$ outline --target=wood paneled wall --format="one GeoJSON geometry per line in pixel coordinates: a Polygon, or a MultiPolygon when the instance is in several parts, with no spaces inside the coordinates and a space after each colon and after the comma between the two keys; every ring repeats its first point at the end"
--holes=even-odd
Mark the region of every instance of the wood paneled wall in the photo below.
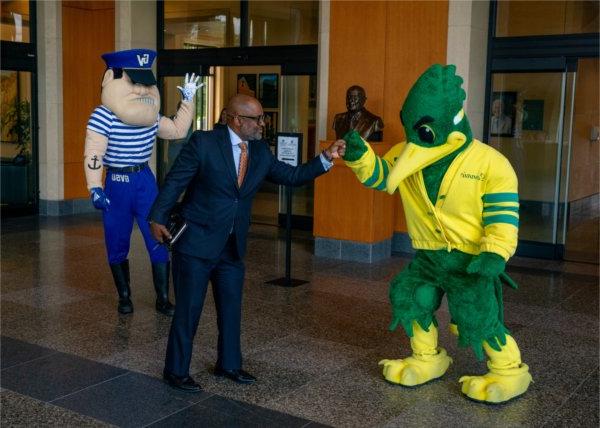
{"type": "Polygon", "coordinates": [[[497,24],[497,36],[503,37],[508,36],[551,35],[598,32],[599,18],[599,4],[597,0],[568,0],[520,1],[498,1],[497,24]]]}
{"type": "Polygon", "coordinates": [[[100,104],[101,83],[105,65],[100,56],[104,53],[114,51],[115,41],[115,14],[114,1],[62,1],[63,98],[64,150],[64,199],[88,197],[83,167],[83,153],[87,121],[94,108],[100,104]]]}
{"type": "MultiPolygon", "coordinates": [[[[366,109],[382,117],[384,123],[384,141],[393,143],[402,141],[405,137],[399,118],[399,111],[408,91],[418,76],[429,66],[435,63],[445,64],[446,60],[448,21],[448,1],[336,1],[331,3],[330,18],[330,43],[328,129],[327,138],[332,141],[336,137],[331,127],[334,115],[345,110],[345,94],[348,87],[355,84],[362,86],[367,94],[366,109]]],[[[398,195],[396,196],[394,230],[406,232],[406,224],[398,195]]]]}
{"type": "Polygon", "coordinates": [[[590,138],[592,127],[600,125],[600,90],[599,86],[600,76],[600,60],[596,58],[579,59],[575,96],[575,103],[573,120],[572,159],[571,157],[569,200],[575,201],[598,193],[600,180],[599,141],[592,142],[590,138]]]}

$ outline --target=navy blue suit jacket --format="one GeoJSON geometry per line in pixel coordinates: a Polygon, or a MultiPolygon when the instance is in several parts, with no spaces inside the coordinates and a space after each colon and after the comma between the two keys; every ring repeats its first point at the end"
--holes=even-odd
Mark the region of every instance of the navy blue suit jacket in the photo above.
{"type": "Polygon", "coordinates": [[[267,143],[263,141],[250,141],[249,146],[249,162],[247,172],[241,188],[237,187],[237,178],[228,128],[209,131],[195,131],[182,149],[166,178],[165,182],[150,211],[149,220],[165,225],[170,213],[182,192],[186,190],[182,208],[183,215],[188,224],[188,228],[175,245],[175,251],[206,259],[214,259],[218,258],[226,243],[232,230],[236,237],[237,248],[239,257],[243,258],[246,248],[246,240],[250,222],[252,199],[265,179],[277,184],[292,185],[301,185],[312,180],[325,172],[322,162],[318,156],[305,164],[295,167],[279,161],[271,152],[267,143]]]}

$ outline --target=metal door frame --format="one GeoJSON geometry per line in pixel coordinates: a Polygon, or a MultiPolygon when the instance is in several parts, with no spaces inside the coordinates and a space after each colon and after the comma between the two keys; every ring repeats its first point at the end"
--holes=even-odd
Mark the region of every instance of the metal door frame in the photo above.
{"type": "Polygon", "coordinates": [[[26,43],[20,42],[0,41],[0,61],[2,69],[7,71],[26,72],[30,72],[31,100],[31,165],[33,169],[33,199],[32,204],[13,206],[9,206],[2,208],[2,216],[25,215],[39,214],[39,159],[38,136],[39,132],[38,115],[38,96],[37,73],[37,10],[35,1],[29,1],[29,13],[30,19],[29,24],[30,42],[26,43]]]}
{"type": "Polygon", "coordinates": [[[491,0],[489,17],[487,61],[483,133],[487,140],[489,129],[489,121],[491,105],[492,75],[499,73],[517,73],[558,72],[563,73],[560,114],[558,131],[561,143],[567,142],[567,154],[563,153],[563,144],[559,144],[557,156],[555,190],[554,220],[553,229],[553,243],[548,243],[520,240],[517,250],[517,255],[532,257],[555,259],[563,259],[566,236],[568,197],[568,187],[572,133],[572,120],[575,91],[577,66],[579,58],[596,57],[600,56],[600,39],[598,33],[539,36],[509,37],[495,37],[498,5],[498,0],[491,0]],[[566,95],[571,97],[570,111],[571,115],[568,132],[565,134],[566,95]],[[569,87],[566,86],[572,77],[573,81],[569,87]],[[565,200],[564,204],[560,204],[560,200],[565,200]],[[567,156],[564,163],[563,156],[567,156]]]}

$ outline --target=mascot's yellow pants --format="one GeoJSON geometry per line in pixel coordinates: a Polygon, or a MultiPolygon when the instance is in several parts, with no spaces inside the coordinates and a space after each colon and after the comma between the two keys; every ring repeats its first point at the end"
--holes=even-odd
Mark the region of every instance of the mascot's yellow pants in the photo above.
{"type": "MultiPolygon", "coordinates": [[[[500,345],[500,351],[495,350],[484,341],[483,347],[488,357],[488,373],[482,376],[464,376],[460,378],[463,394],[474,400],[490,403],[502,403],[525,393],[532,380],[528,366],[521,361],[520,351],[512,336],[506,334],[506,345],[500,345]]],[[[442,376],[447,370],[452,361],[444,349],[438,346],[438,330],[432,323],[426,331],[421,328],[417,322],[413,320],[413,336],[410,340],[413,355],[405,359],[393,360],[383,360],[379,363],[383,368],[384,378],[389,382],[409,387],[421,385],[442,376]]],[[[454,334],[458,333],[456,325],[451,324],[450,329],[454,334]]]]}

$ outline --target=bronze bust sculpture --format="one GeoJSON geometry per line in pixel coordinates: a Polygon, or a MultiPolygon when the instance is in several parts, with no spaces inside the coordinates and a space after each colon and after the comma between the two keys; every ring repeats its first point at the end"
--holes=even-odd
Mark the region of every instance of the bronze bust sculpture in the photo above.
{"type": "Polygon", "coordinates": [[[336,139],[342,138],[350,130],[355,129],[366,141],[382,141],[382,132],[384,125],[381,118],[373,114],[364,108],[366,97],[364,89],[359,86],[355,85],[348,88],[346,95],[346,102],[347,112],[335,114],[333,128],[336,134],[336,139]]]}

